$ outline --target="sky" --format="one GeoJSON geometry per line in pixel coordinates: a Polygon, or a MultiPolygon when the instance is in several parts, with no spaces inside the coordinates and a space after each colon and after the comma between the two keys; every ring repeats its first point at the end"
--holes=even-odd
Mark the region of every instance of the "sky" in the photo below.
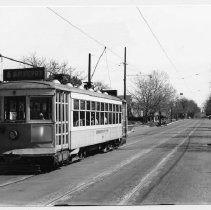
{"type": "MultiPolygon", "coordinates": [[[[36,53],[37,57],[43,57],[47,59],[53,59],[59,62],[66,62],[78,71],[85,77],[88,69],[88,54],[91,53],[93,71],[99,57],[102,53],[105,45],[107,47],[106,54],[103,54],[92,80],[94,81],[102,81],[111,86],[112,89],[117,89],[119,94],[123,94],[123,68],[124,46],[127,50],[127,75],[139,75],[144,78],[154,70],[165,71],[169,76],[169,80],[178,93],[182,93],[185,98],[192,99],[201,107],[210,94],[211,70],[211,2],[203,1],[200,4],[196,1],[173,1],[170,3],[166,1],[144,1],[124,1],[117,1],[89,1],[89,5],[86,1],[60,1],[59,5],[56,1],[28,2],[20,1],[20,3],[9,1],[0,1],[0,54],[16,59],[36,53]],[[52,10],[70,22],[69,24],[52,12],[52,10]],[[157,41],[144,20],[145,18],[157,39],[157,41]],[[143,15],[143,19],[138,10],[137,6],[143,15]],[[80,31],[78,29],[82,30],[86,35],[80,31]]],[[[19,68],[20,64],[3,59],[0,63],[1,71],[8,68],[19,68]]],[[[127,77],[127,88],[131,93],[134,89],[136,76],[127,77]]]]}

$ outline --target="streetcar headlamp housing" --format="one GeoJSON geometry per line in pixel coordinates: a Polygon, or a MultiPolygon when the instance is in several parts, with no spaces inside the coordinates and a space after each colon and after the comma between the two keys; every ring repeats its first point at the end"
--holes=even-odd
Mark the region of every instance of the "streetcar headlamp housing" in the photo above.
{"type": "Polygon", "coordinates": [[[10,130],[8,134],[9,134],[9,138],[12,140],[16,140],[18,137],[18,132],[15,130],[10,130]]]}

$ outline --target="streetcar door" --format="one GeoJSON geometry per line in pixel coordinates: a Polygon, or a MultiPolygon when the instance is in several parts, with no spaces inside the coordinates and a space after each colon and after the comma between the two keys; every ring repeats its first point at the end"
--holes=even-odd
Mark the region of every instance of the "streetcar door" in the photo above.
{"type": "Polygon", "coordinates": [[[57,91],[56,96],[56,150],[59,151],[68,150],[68,145],[70,137],[69,130],[69,108],[68,106],[70,97],[68,92],[61,91],[57,91]]]}

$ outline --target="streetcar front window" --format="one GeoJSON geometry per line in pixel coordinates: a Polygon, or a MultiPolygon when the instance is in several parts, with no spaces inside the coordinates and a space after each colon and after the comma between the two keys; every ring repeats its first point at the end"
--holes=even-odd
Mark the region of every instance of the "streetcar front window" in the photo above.
{"type": "Polygon", "coordinates": [[[52,118],[52,97],[31,97],[30,100],[30,119],[33,120],[51,120],[52,118]]]}
{"type": "Polygon", "coordinates": [[[26,97],[22,96],[13,96],[11,97],[5,97],[4,100],[4,119],[8,121],[25,120],[26,118],[26,97]]]}

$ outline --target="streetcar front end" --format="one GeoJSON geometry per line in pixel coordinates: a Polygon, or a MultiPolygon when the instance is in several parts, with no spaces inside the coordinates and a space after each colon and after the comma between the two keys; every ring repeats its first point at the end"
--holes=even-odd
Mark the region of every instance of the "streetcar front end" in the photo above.
{"type": "Polygon", "coordinates": [[[52,113],[53,105],[53,95],[48,93],[48,91],[39,90],[31,88],[29,83],[4,83],[0,85],[0,105],[1,109],[0,120],[0,160],[4,162],[11,162],[22,161],[32,163],[32,162],[43,161],[46,159],[55,155],[54,128],[53,118],[52,113]]]}

